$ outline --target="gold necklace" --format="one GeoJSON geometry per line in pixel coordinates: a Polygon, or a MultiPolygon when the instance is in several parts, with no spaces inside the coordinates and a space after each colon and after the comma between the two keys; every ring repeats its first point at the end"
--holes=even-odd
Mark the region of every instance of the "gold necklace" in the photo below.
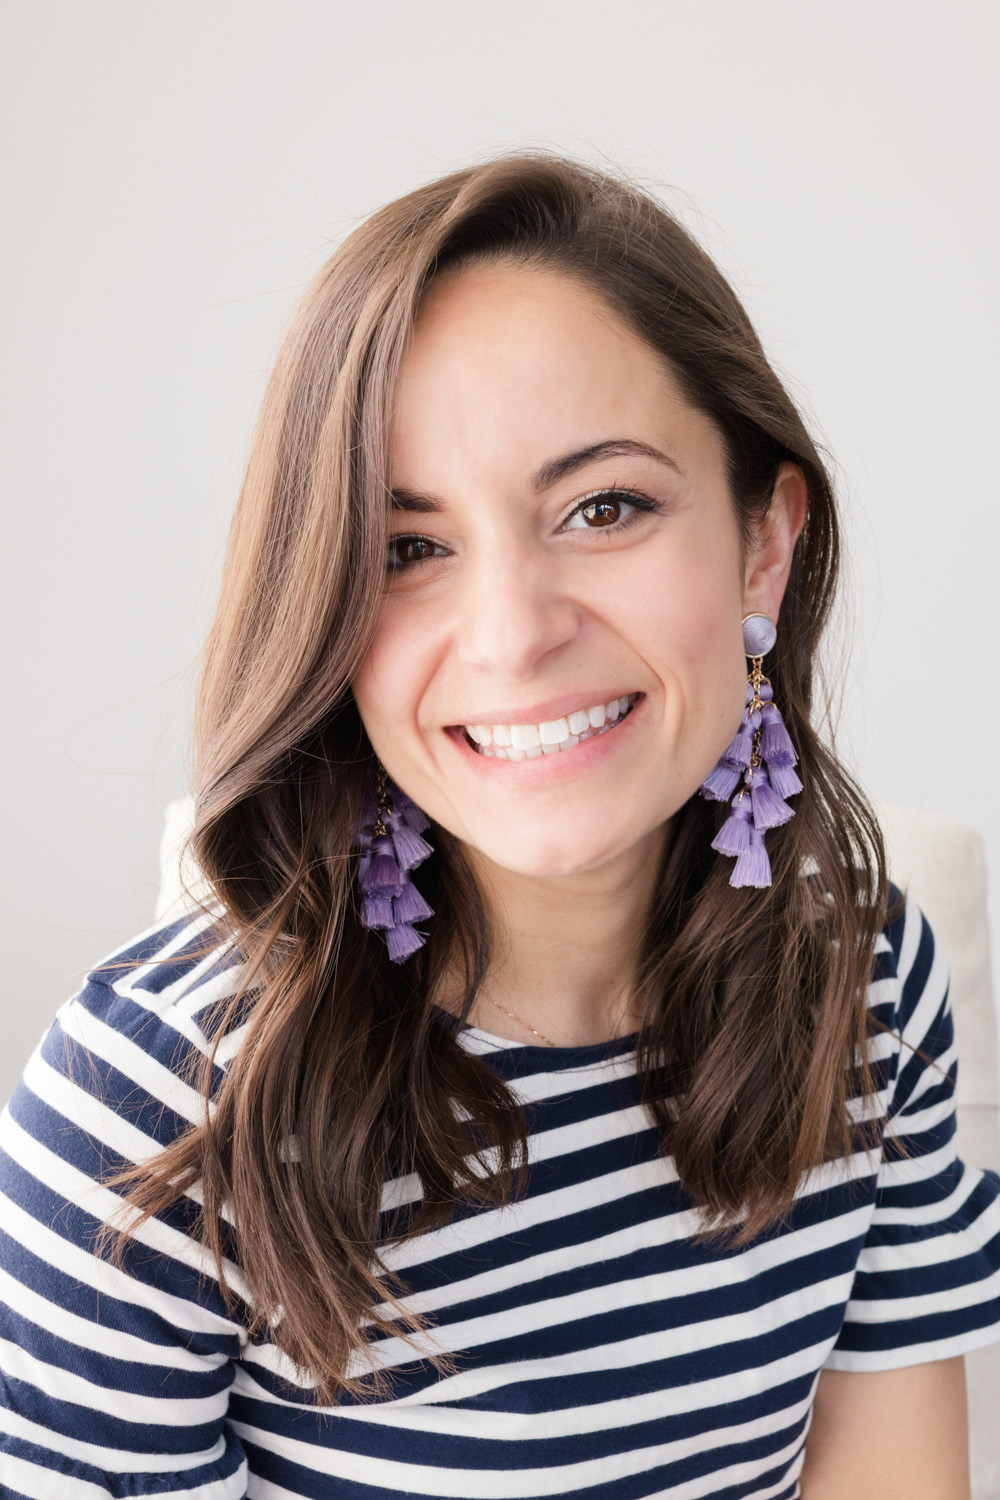
{"type": "Polygon", "coordinates": [[[482,996],[492,1005],[510,1018],[514,1020],[521,1026],[531,1032],[550,1047],[556,1048],[557,1044],[533,1027],[511,1012],[490,997],[482,996]]]}

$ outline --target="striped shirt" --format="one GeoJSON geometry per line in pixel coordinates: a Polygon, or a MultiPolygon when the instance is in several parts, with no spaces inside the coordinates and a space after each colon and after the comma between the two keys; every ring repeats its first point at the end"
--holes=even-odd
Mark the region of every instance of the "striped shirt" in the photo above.
{"type": "MultiPolygon", "coordinates": [[[[530,1104],[530,1172],[525,1197],[503,1208],[466,1208],[446,1226],[386,1249],[387,1262],[405,1278],[408,1305],[430,1317],[434,1344],[457,1355],[454,1373],[445,1376],[389,1335],[375,1346],[391,1384],[383,1399],[318,1406],[306,1377],[226,1309],[210,1261],[192,1233],[192,1202],[185,1200],[138,1231],[120,1268],[90,1252],[92,1234],[117,1201],[99,1181],[103,1168],[149,1157],[200,1116],[200,1098],[179,1075],[189,1049],[209,1046],[200,1026],[239,968],[191,956],[205,917],[188,914],[143,934],[115,955],[133,967],[89,975],[38,1045],[2,1118],[0,1141],[0,1493],[65,1500],[154,1495],[202,1499],[427,1496],[504,1500],[583,1495],[599,1500],[795,1497],[820,1370],[882,1370],[953,1356],[1000,1339],[1000,1176],[957,1160],[954,1144],[956,1057],[946,961],[913,900],[878,940],[868,1004],[892,1030],[870,1039],[886,1135],[905,1138],[910,1160],[878,1151],[825,1164],[804,1177],[788,1220],[739,1251],[694,1246],[692,1208],[639,1103],[633,1038],[582,1048],[525,1047],[469,1027],[458,1034],[530,1104]]],[[[408,1176],[384,1184],[386,1208],[417,1199],[420,1183],[408,1176]]],[[[221,1046],[219,1078],[241,1045],[237,1030],[221,1046]]]]}

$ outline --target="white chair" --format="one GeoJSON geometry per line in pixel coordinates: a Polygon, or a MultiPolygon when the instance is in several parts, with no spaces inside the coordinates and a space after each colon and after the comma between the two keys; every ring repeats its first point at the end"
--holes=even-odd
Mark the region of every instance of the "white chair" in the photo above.
{"type": "MultiPolygon", "coordinates": [[[[997,1023],[991,982],[986,865],[983,839],[973,828],[930,814],[890,804],[875,804],[887,839],[890,873],[896,884],[910,891],[924,911],[950,962],[952,1001],[960,1060],[957,1095],[957,1147],[960,1158],[978,1166],[1000,1170],[1000,1062],[997,1044],[997,1023]]],[[[966,1354],[973,1500],[1000,1500],[1000,1342],[966,1354]]],[[[193,799],[183,798],[168,804],[161,844],[161,885],[155,911],[157,921],[184,907],[180,851],[192,817],[193,799]]],[[[198,871],[188,863],[182,874],[192,892],[200,890],[198,871]]]]}

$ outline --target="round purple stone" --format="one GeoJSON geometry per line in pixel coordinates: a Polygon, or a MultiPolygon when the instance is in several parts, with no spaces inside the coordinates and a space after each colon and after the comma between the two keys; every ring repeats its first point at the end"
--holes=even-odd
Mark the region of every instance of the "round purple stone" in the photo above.
{"type": "Polygon", "coordinates": [[[772,649],[776,640],[776,627],[768,616],[758,613],[747,615],[742,623],[745,654],[749,657],[763,656],[772,649]]]}

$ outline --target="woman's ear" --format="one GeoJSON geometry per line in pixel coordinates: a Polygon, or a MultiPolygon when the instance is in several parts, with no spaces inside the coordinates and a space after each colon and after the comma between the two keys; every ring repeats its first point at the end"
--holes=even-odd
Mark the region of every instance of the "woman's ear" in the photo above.
{"type": "Polygon", "coordinates": [[[807,486],[803,472],[797,464],[786,461],[779,468],[768,511],[758,527],[746,558],[743,609],[744,614],[759,612],[767,615],[776,623],[791,566],[795,544],[805,524],[808,508],[807,486]]]}

